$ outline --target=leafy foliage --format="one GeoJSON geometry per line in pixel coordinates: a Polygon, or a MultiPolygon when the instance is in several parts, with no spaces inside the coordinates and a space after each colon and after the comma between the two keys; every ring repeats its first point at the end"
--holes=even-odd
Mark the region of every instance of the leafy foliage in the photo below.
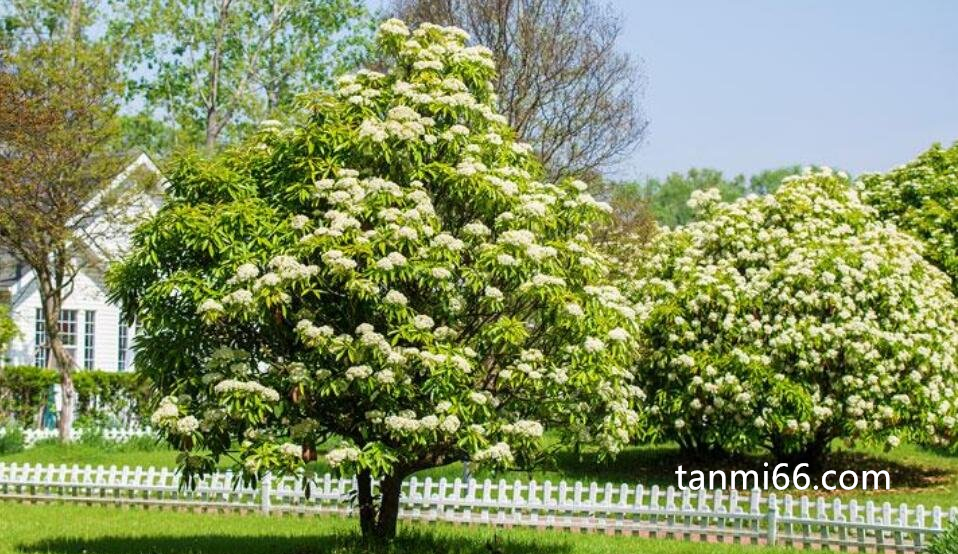
{"type": "Polygon", "coordinates": [[[25,436],[21,427],[14,425],[8,423],[0,432],[0,455],[13,454],[23,451],[25,447],[25,436]]]}
{"type": "Polygon", "coordinates": [[[934,539],[925,551],[929,554],[958,554],[958,522],[953,521],[946,531],[934,539]]]}
{"type": "Polygon", "coordinates": [[[671,227],[687,223],[693,218],[694,210],[685,204],[692,193],[713,188],[719,190],[723,201],[732,201],[744,195],[746,190],[745,176],[739,175],[727,180],[720,171],[706,168],[691,168],[686,174],[672,173],[663,180],[653,178],[643,184],[650,208],[656,219],[660,224],[671,227]]]}
{"type": "Polygon", "coordinates": [[[800,455],[814,460],[824,452],[834,438],[878,440],[895,447],[903,435],[914,441],[938,444],[953,440],[956,410],[956,303],[946,276],[921,258],[918,241],[877,220],[874,211],[862,204],[844,176],[826,171],[785,181],[775,194],[722,204],[717,190],[694,194],[689,204],[701,212],[697,221],[655,237],[648,257],[639,260],[631,290],[642,309],[648,356],[639,360],[644,386],[654,404],[652,410],[665,435],[692,449],[741,452],[766,447],[780,456],[800,455]]]}
{"type": "Polygon", "coordinates": [[[11,317],[9,305],[5,304],[0,304],[0,357],[4,354],[12,341],[19,336],[20,332],[18,327],[11,317]]]}
{"type": "Polygon", "coordinates": [[[606,261],[590,244],[590,227],[610,209],[585,192],[583,182],[543,183],[541,167],[494,108],[492,59],[486,48],[465,46],[464,31],[424,24],[411,33],[401,21],[389,20],[379,29],[378,44],[386,63],[386,74],[366,70],[340,78],[334,91],[318,91],[307,100],[305,123],[285,126],[269,120],[251,141],[211,161],[185,157],[170,175],[170,198],[155,219],[136,233],[132,255],[109,275],[114,296],[141,325],[137,365],[167,395],[152,419],[182,452],[187,473],[203,472],[228,453],[249,480],[269,470],[296,470],[315,457],[315,446],[334,434],[345,442],[327,455],[327,462],[344,471],[396,479],[416,470],[464,459],[491,466],[531,465],[539,456],[539,438],[551,424],[577,441],[591,439],[613,454],[641,428],[636,406],[642,397],[629,368],[634,357],[634,310],[616,288],[605,283],[606,261]]]}
{"type": "Polygon", "coordinates": [[[953,288],[958,282],[958,213],[955,209],[955,204],[958,199],[958,142],[947,149],[937,144],[914,160],[886,174],[870,174],[862,176],[858,184],[862,191],[863,199],[878,210],[882,217],[888,218],[901,228],[920,238],[925,243],[925,257],[952,277],[953,288]]]}
{"type": "Polygon", "coordinates": [[[331,82],[332,76],[356,65],[367,50],[369,23],[363,3],[355,0],[322,0],[210,2],[206,0],[112,0],[113,11],[108,23],[110,35],[127,43],[127,73],[130,77],[130,99],[145,111],[127,120],[128,140],[142,146],[162,148],[204,145],[210,149],[241,136],[263,118],[289,108],[297,94],[331,82]]]}

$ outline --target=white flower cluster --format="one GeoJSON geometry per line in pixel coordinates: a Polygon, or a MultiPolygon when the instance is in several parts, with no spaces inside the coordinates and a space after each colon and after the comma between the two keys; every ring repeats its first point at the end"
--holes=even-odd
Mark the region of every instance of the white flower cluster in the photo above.
{"type": "Polygon", "coordinates": [[[302,458],[303,454],[303,450],[302,446],[294,443],[287,442],[280,445],[280,453],[284,456],[294,459],[298,459],[302,458]]]}
{"type": "MultiPolygon", "coordinates": [[[[883,440],[898,429],[908,429],[928,442],[941,442],[954,434],[958,389],[956,302],[946,276],[923,260],[918,242],[878,220],[841,175],[817,172],[785,182],[773,196],[745,198],[730,204],[717,204],[700,220],[674,230],[665,230],[651,242],[648,258],[639,261],[631,287],[646,327],[660,330],[643,338],[650,354],[640,360],[646,391],[662,401],[652,411],[679,441],[690,440],[732,450],[746,450],[773,443],[778,453],[802,451],[822,435],[883,440]]],[[[696,202],[714,202],[715,194],[700,193],[696,202]]]]}
{"type": "Polygon", "coordinates": [[[165,428],[174,424],[179,419],[180,415],[179,409],[173,397],[166,397],[162,398],[157,408],[151,416],[151,422],[154,427],[161,428],[165,428]]]}
{"type": "Polygon", "coordinates": [[[529,420],[521,420],[511,424],[502,425],[501,429],[503,433],[532,439],[539,438],[543,435],[544,429],[540,422],[529,420]]]}
{"type": "Polygon", "coordinates": [[[332,468],[336,468],[347,462],[354,462],[358,460],[361,452],[358,448],[348,446],[331,449],[326,455],[326,460],[332,468]]]}
{"type": "Polygon", "coordinates": [[[487,448],[473,453],[472,460],[479,463],[487,463],[503,465],[508,465],[514,463],[514,456],[510,445],[504,442],[499,442],[487,448]]]}
{"type": "Polygon", "coordinates": [[[720,190],[716,188],[710,188],[708,189],[704,189],[694,190],[691,194],[690,198],[687,202],[687,205],[694,210],[701,210],[707,207],[712,206],[722,201],[720,190]]]}
{"type": "Polygon", "coordinates": [[[214,386],[214,392],[221,394],[227,394],[235,392],[243,392],[258,396],[264,400],[271,402],[275,402],[279,400],[279,394],[273,389],[256,382],[250,381],[241,381],[232,379],[228,379],[220,382],[214,386]]]}

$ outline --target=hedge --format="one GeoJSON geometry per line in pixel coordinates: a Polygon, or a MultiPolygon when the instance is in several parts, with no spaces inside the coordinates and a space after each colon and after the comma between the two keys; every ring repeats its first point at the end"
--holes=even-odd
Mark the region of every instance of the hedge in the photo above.
{"type": "MultiPolygon", "coordinates": [[[[90,423],[106,422],[114,424],[122,423],[128,424],[143,418],[149,411],[151,386],[137,373],[124,373],[95,370],[77,370],[74,374],[74,381],[78,397],[77,417],[78,421],[90,423]]],[[[0,423],[12,419],[26,426],[32,426],[37,422],[42,409],[46,402],[50,386],[59,383],[59,376],[56,370],[26,366],[9,366],[0,368],[0,423]]]]}

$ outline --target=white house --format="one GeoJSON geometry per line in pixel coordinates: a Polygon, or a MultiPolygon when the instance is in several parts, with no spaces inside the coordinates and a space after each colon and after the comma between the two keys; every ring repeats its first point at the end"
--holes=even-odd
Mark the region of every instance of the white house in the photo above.
{"type": "MultiPolygon", "coordinates": [[[[135,329],[121,323],[118,307],[109,303],[103,275],[110,262],[122,254],[129,245],[131,231],[138,222],[156,211],[162,201],[163,180],[156,166],[147,155],[141,154],[115,177],[107,187],[90,200],[85,211],[96,212],[104,197],[122,198],[123,214],[118,217],[112,213],[110,218],[93,217],[81,234],[82,244],[77,245],[78,259],[81,268],[65,301],[60,316],[60,326],[64,343],[71,352],[78,368],[129,372],[133,368],[132,339],[135,329]],[[147,188],[139,186],[143,173],[152,174],[154,186],[147,188]]],[[[21,333],[5,354],[3,363],[10,365],[30,365],[45,366],[49,348],[45,347],[44,325],[39,292],[33,273],[10,256],[0,252],[0,299],[9,303],[12,315],[21,333]]]]}

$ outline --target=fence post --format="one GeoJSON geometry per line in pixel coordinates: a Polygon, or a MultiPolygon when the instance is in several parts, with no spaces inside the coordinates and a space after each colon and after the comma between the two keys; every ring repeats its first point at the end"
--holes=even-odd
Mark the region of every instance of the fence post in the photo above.
{"type": "Polygon", "coordinates": [[[767,546],[775,546],[777,541],[778,509],[776,496],[773,492],[768,498],[767,527],[767,546]]]}
{"type": "Polygon", "coordinates": [[[261,479],[260,484],[260,489],[261,511],[265,514],[269,515],[271,507],[271,474],[267,472],[261,479]]]}

